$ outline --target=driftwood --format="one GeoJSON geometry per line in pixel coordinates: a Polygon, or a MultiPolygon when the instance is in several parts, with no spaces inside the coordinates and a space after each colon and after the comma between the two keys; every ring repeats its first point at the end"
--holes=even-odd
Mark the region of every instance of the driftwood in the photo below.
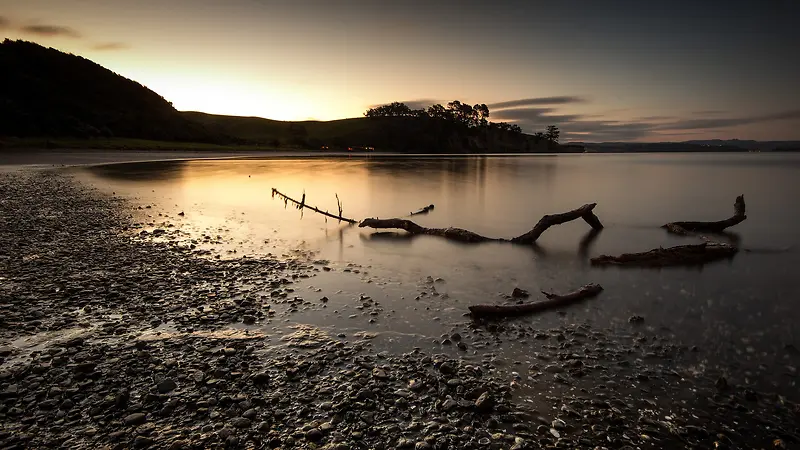
{"type": "Polygon", "coordinates": [[[342,205],[337,193],[336,197],[339,211],[339,215],[332,214],[321,210],[313,206],[305,204],[305,192],[300,202],[280,192],[276,189],[272,187],[272,195],[273,199],[277,195],[284,199],[285,204],[292,203],[298,207],[301,211],[305,208],[309,209],[322,215],[328,217],[353,224],[359,223],[358,221],[353,219],[347,218],[342,216],[342,205]]]}
{"type": "Polygon", "coordinates": [[[647,252],[623,254],[619,256],[613,256],[603,255],[590,259],[592,265],[603,266],[611,265],[627,267],[656,267],[700,265],[718,260],[731,258],[740,250],[736,246],[720,243],[706,242],[701,244],[676,246],[667,248],[657,248],[647,252]]]}
{"type": "Polygon", "coordinates": [[[436,207],[432,204],[411,213],[410,212],[410,216],[427,214],[428,213],[434,209],[436,207]]]}
{"type": "Polygon", "coordinates": [[[580,218],[584,219],[594,230],[602,230],[603,226],[598,217],[592,212],[597,203],[590,203],[582,206],[571,211],[559,214],[547,215],[543,216],[531,231],[512,239],[511,242],[523,244],[533,244],[541,235],[545,231],[551,226],[560,224],[580,218]]]}
{"type": "Polygon", "coordinates": [[[429,228],[421,226],[410,220],[397,218],[389,219],[383,219],[369,218],[363,220],[358,227],[368,227],[378,229],[401,229],[406,231],[411,234],[418,235],[422,234],[442,237],[462,242],[472,243],[490,241],[501,241],[504,239],[499,239],[489,238],[463,229],[450,227],[448,228],[429,228]]]}
{"type": "Polygon", "coordinates": [[[491,241],[508,242],[531,245],[535,243],[542,233],[551,226],[582,218],[597,231],[604,227],[592,210],[596,207],[596,203],[583,205],[579,208],[565,213],[543,216],[532,230],[520,236],[510,239],[486,237],[467,230],[453,227],[445,228],[429,228],[421,226],[410,220],[397,218],[387,219],[367,218],[360,223],[359,227],[368,227],[378,229],[401,229],[413,234],[421,234],[437,236],[466,243],[474,243],[491,241]]]}
{"type": "Polygon", "coordinates": [[[491,316],[498,317],[516,316],[540,312],[546,310],[560,307],[585,299],[597,296],[603,289],[599,284],[587,284],[577,290],[564,295],[559,295],[543,291],[542,292],[549,300],[531,303],[512,305],[492,305],[484,304],[474,305],[469,307],[470,312],[474,318],[491,316]]]}
{"type": "Polygon", "coordinates": [[[680,235],[692,235],[699,232],[720,233],[727,228],[739,224],[747,218],[745,211],[745,202],[742,194],[736,198],[734,205],[734,215],[727,219],[713,222],[691,221],[682,221],[669,223],[662,226],[669,232],[680,235]]]}

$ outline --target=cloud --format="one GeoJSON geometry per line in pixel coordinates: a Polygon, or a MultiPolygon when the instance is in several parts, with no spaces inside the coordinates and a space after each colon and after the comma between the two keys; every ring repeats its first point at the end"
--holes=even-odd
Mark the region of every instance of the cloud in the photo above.
{"type": "Polygon", "coordinates": [[[672,120],[676,119],[675,117],[671,116],[642,116],[637,119],[637,121],[659,121],[672,120]]]}
{"type": "Polygon", "coordinates": [[[3,16],[0,16],[0,29],[2,29],[9,28],[11,23],[9,19],[3,16]]]}
{"type": "Polygon", "coordinates": [[[711,109],[713,110],[704,110],[694,111],[693,110],[692,115],[706,116],[713,115],[718,115],[726,113],[726,111],[722,110],[715,110],[711,109]]]}
{"type": "Polygon", "coordinates": [[[61,36],[75,38],[79,38],[82,36],[76,31],[69,27],[53,25],[29,25],[21,27],[21,31],[31,34],[35,34],[41,36],[46,36],[50,37],[61,36]]]}
{"type": "Polygon", "coordinates": [[[556,108],[524,108],[502,109],[498,111],[492,111],[490,106],[490,117],[493,119],[497,119],[515,121],[527,120],[528,121],[536,121],[556,111],[556,108]]]}
{"type": "Polygon", "coordinates": [[[130,45],[125,43],[119,42],[109,42],[107,43],[100,43],[93,46],[92,47],[93,50],[106,51],[122,50],[129,49],[130,45]]]}
{"type": "Polygon", "coordinates": [[[800,119],[800,110],[791,110],[770,114],[746,117],[727,118],[695,119],[680,120],[664,124],[659,126],[659,129],[668,130],[691,130],[710,129],[725,128],[735,126],[775,121],[779,120],[800,119]]]}
{"type": "Polygon", "coordinates": [[[552,105],[557,105],[577,103],[582,103],[587,101],[584,98],[575,96],[554,96],[550,97],[530,98],[495,103],[487,105],[490,109],[502,109],[525,106],[552,105]]]}

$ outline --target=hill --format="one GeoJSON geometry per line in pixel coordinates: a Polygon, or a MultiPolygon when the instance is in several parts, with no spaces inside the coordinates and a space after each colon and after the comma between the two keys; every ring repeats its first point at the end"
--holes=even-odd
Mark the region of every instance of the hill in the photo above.
{"type": "Polygon", "coordinates": [[[583,151],[582,147],[565,147],[530,135],[495,129],[471,129],[460,127],[435,119],[423,117],[369,117],[324,121],[301,121],[297,122],[279,121],[255,117],[247,117],[216,115],[197,112],[183,112],[184,116],[206,127],[225,135],[233,136],[247,143],[277,147],[320,149],[326,147],[331,149],[372,148],[384,151],[407,152],[452,153],[538,152],[567,151],[583,151]]]}
{"type": "Polygon", "coordinates": [[[121,76],[87,59],[25,41],[12,41],[7,39],[0,44],[0,107],[0,136],[31,137],[117,137],[174,141],[215,142],[225,140],[224,136],[206,129],[201,125],[186,118],[161,96],[136,82],[121,76]]]}
{"type": "MultiPolygon", "coordinates": [[[[164,98],[141,84],[117,74],[87,59],[29,42],[5,40],[0,45],[0,136],[0,146],[81,147],[75,139],[88,139],[84,147],[123,148],[141,144],[142,140],[157,141],[160,148],[164,142],[203,143],[279,148],[328,149],[368,148],[385,151],[447,153],[534,152],[561,151],[567,148],[539,137],[524,134],[516,127],[499,127],[489,122],[468,124],[458,115],[464,111],[440,106],[439,115],[393,115],[326,121],[284,122],[255,117],[222,116],[195,112],[179,112],[164,98]]],[[[455,102],[460,107],[472,111],[472,107],[455,102]]]]}

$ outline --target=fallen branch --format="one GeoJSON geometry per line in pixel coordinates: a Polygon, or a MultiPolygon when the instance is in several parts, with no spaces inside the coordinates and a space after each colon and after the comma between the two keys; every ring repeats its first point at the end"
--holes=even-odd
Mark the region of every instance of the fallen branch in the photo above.
{"type": "Polygon", "coordinates": [[[580,218],[583,218],[594,230],[602,230],[603,226],[596,215],[592,212],[597,203],[590,203],[565,213],[543,216],[531,231],[512,239],[511,242],[525,244],[533,244],[541,235],[545,231],[551,226],[560,224],[580,218]]]}
{"type": "Polygon", "coordinates": [[[587,284],[577,290],[564,295],[559,295],[542,291],[548,300],[532,303],[512,305],[492,305],[484,304],[474,305],[469,307],[470,312],[474,318],[490,316],[516,316],[534,313],[567,305],[583,299],[591,298],[597,296],[603,289],[599,284],[587,284]]]}
{"type": "Polygon", "coordinates": [[[305,204],[305,193],[303,193],[302,201],[298,201],[280,192],[276,189],[272,187],[272,194],[273,198],[277,195],[284,199],[285,204],[292,203],[297,206],[298,209],[306,208],[328,217],[353,224],[358,223],[356,220],[348,218],[342,216],[342,205],[338,198],[338,194],[336,195],[339,211],[339,215],[332,214],[309,205],[305,204]]]}
{"type": "Polygon", "coordinates": [[[401,229],[413,234],[423,234],[443,237],[457,241],[470,243],[490,241],[503,241],[503,239],[495,239],[476,234],[470,231],[458,228],[431,228],[423,227],[410,220],[397,218],[391,219],[383,219],[369,218],[363,220],[359,225],[360,228],[367,227],[378,229],[401,229]]]}
{"type": "Polygon", "coordinates": [[[614,256],[603,255],[591,259],[591,264],[601,266],[612,265],[634,267],[655,267],[700,265],[718,260],[731,258],[739,251],[738,247],[721,243],[707,242],[702,244],[677,246],[666,248],[659,248],[640,253],[631,253],[614,256]]]}
{"type": "Polygon", "coordinates": [[[734,206],[734,215],[727,219],[713,222],[689,221],[672,222],[661,226],[669,232],[680,235],[693,235],[693,233],[701,232],[720,233],[727,228],[739,224],[747,218],[745,211],[745,202],[742,194],[736,198],[734,206]]]}
{"type": "Polygon", "coordinates": [[[579,208],[565,213],[543,216],[532,230],[520,236],[510,239],[486,237],[470,231],[454,227],[444,228],[429,228],[421,226],[410,220],[397,218],[387,219],[368,218],[363,220],[358,227],[368,227],[378,229],[401,229],[413,234],[423,234],[443,237],[462,242],[472,243],[492,241],[507,242],[522,244],[534,244],[541,234],[551,226],[582,218],[596,230],[601,230],[603,226],[593,211],[597,203],[583,205],[579,208]]]}

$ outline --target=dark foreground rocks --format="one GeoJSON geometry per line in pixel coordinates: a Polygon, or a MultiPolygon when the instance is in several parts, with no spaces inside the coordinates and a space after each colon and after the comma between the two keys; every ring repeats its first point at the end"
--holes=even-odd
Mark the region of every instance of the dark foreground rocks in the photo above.
{"type": "MultiPolygon", "coordinates": [[[[201,257],[189,246],[138,239],[125,201],[84,188],[59,172],[15,172],[0,177],[0,448],[208,448],[439,449],[616,448],[798,448],[798,407],[781,396],[741,387],[721,376],[708,383],[679,366],[685,348],[635,333],[622,340],[584,325],[534,331],[514,323],[466,327],[448,338],[463,345],[445,356],[415,349],[397,353],[377,352],[366,334],[348,341],[343,335],[303,326],[285,339],[271,340],[270,327],[244,327],[296,309],[291,282],[313,274],[313,266],[305,262],[245,258],[216,261],[201,257]],[[512,341],[526,346],[526,360],[505,369],[490,353],[512,341]],[[467,344],[486,353],[466,353],[467,344]]],[[[703,361],[696,361],[696,371],[703,372],[703,361]]]]}

